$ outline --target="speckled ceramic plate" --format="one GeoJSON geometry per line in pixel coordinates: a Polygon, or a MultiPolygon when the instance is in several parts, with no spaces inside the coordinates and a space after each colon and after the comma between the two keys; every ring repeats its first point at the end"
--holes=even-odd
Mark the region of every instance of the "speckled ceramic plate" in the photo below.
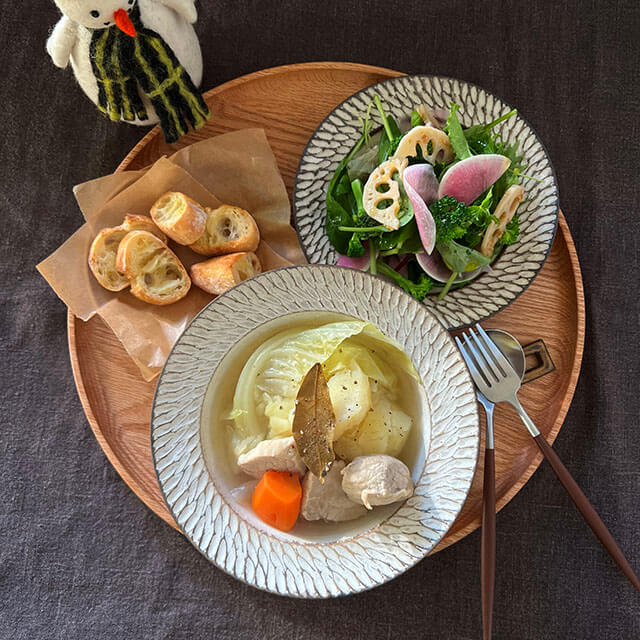
{"type": "Polygon", "coordinates": [[[479,423],[474,387],[456,346],[432,313],[401,290],[376,277],[348,269],[326,266],[302,266],[271,271],[246,281],[215,300],[197,316],[177,342],[159,378],[152,410],[151,436],[154,465],[166,503],[181,530],[202,554],[224,571],[252,585],[282,595],[313,598],[345,595],[369,589],[392,579],[425,557],[446,534],[462,507],[472,482],[479,449],[479,423]],[[293,323],[335,319],[342,315],[369,321],[400,344],[412,360],[424,384],[415,388],[414,441],[409,440],[412,473],[416,487],[414,496],[404,503],[375,509],[363,518],[345,524],[300,523],[289,533],[280,532],[260,522],[252,512],[247,495],[240,491],[228,461],[228,444],[219,417],[229,410],[236,379],[250,352],[272,334],[293,323]]]}
{"type": "MultiPolygon", "coordinates": [[[[338,255],[329,242],[325,229],[325,201],[328,184],[338,165],[353,147],[361,135],[361,120],[374,95],[379,95],[387,111],[398,120],[405,119],[414,107],[421,104],[448,109],[452,101],[460,105],[459,116],[464,127],[490,122],[513,108],[492,94],[470,83],[449,78],[430,76],[406,76],[387,80],[356,93],[333,110],[318,127],[310,140],[300,161],[294,191],[294,219],[302,247],[310,264],[336,264],[338,255]]],[[[519,150],[527,164],[526,172],[543,182],[524,181],[525,200],[518,209],[521,233],[518,242],[506,248],[492,265],[492,272],[484,273],[463,288],[451,292],[441,301],[434,295],[427,296],[424,303],[450,330],[484,320],[502,309],[518,297],[533,280],[544,263],[552,245],[556,230],[559,207],[557,182],[550,159],[542,143],[526,120],[518,114],[494,128],[506,140],[519,143],[519,150]]]]}

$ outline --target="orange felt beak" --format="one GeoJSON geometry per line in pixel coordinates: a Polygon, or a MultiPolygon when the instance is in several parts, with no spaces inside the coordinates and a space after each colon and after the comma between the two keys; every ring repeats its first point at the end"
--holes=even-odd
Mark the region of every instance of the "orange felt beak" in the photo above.
{"type": "Polygon", "coordinates": [[[124,9],[120,9],[114,13],[115,22],[119,29],[131,37],[135,37],[137,35],[136,30],[134,26],[129,17],[128,13],[124,9]]]}

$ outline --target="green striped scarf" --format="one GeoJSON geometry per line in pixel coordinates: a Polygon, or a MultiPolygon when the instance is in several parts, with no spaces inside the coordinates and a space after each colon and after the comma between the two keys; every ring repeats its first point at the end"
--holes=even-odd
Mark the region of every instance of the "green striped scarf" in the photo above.
{"type": "Polygon", "coordinates": [[[134,38],[122,32],[117,26],[95,31],[92,36],[90,52],[93,71],[97,81],[99,92],[98,108],[112,120],[117,121],[121,119],[128,121],[149,119],[140,96],[140,91],[147,96],[158,115],[165,139],[168,143],[175,142],[188,131],[187,120],[195,130],[202,127],[212,115],[201,94],[171,49],[156,32],[145,28],[141,22],[137,6],[130,11],[129,16],[138,34],[134,38]]]}

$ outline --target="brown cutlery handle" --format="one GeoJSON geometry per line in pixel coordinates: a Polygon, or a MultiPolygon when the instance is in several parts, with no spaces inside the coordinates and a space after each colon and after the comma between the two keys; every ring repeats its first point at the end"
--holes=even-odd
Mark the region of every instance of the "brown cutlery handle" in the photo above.
{"type": "Polygon", "coordinates": [[[588,524],[624,574],[636,589],[640,593],[640,582],[611,534],[578,485],[555,452],[541,434],[534,438],[542,452],[550,464],[554,471],[588,524]]]}
{"type": "Polygon", "coordinates": [[[494,449],[486,449],[484,463],[483,508],[481,550],[481,584],[482,604],[483,640],[490,640],[492,633],[492,619],[494,595],[496,547],[496,522],[495,499],[495,456],[494,449]]]}

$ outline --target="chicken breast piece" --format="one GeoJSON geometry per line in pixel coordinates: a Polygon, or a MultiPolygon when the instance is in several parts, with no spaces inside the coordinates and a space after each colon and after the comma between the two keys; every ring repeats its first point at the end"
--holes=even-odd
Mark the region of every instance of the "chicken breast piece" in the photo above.
{"type": "Polygon", "coordinates": [[[265,440],[246,453],[239,456],[237,462],[240,469],[249,475],[259,478],[268,470],[294,472],[302,475],[306,472],[307,468],[298,453],[293,436],[289,437],[265,440]]]}
{"type": "Polygon", "coordinates": [[[409,498],[413,494],[414,488],[409,469],[402,461],[391,456],[379,454],[379,455],[359,456],[342,470],[342,489],[351,500],[363,504],[368,510],[377,505],[386,505],[409,498]]]}
{"type": "Polygon", "coordinates": [[[321,520],[336,522],[352,520],[365,514],[366,510],[363,506],[350,500],[342,489],[342,478],[341,473],[347,463],[337,459],[332,465],[323,483],[309,471],[304,478],[302,485],[302,491],[301,514],[303,518],[310,521],[321,520]]]}

